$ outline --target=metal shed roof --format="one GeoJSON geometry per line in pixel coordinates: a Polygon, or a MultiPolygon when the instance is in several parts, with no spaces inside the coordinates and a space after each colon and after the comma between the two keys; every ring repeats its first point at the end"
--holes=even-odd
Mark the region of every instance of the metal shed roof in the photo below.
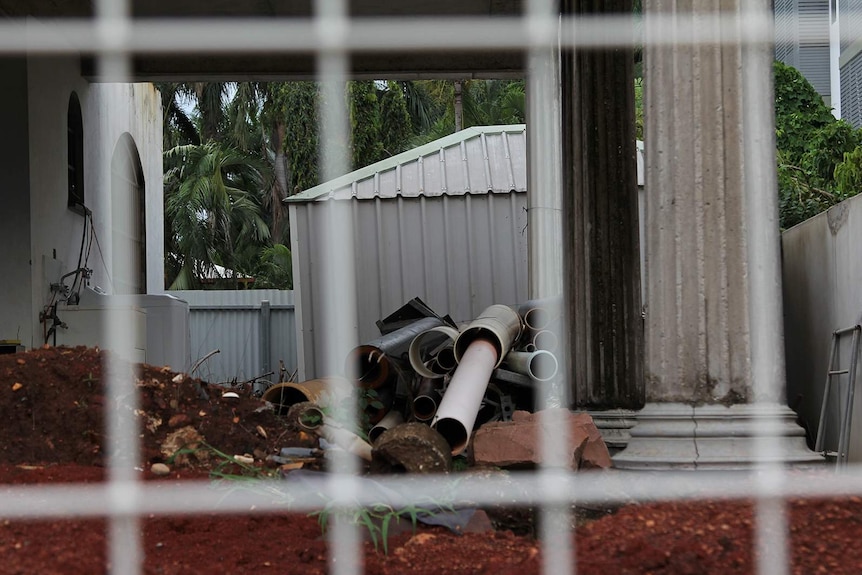
{"type": "Polygon", "coordinates": [[[360,199],[454,195],[477,193],[508,193],[512,191],[526,191],[527,183],[526,158],[526,126],[522,125],[471,127],[363,168],[319,185],[287,199],[288,202],[354,198],[360,199]]]}
{"type": "MultiPolygon", "coordinates": [[[[353,198],[362,200],[376,198],[453,196],[471,194],[527,192],[527,143],[526,124],[475,127],[471,127],[344,175],[287,198],[285,202],[303,202],[353,198]]],[[[643,142],[637,142],[638,183],[643,186],[643,142]]]]}

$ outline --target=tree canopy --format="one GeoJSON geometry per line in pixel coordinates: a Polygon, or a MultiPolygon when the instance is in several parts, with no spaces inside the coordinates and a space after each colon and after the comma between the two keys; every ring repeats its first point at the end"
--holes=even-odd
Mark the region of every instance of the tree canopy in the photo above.
{"type": "Polygon", "coordinates": [[[774,62],[776,135],[778,170],[780,223],[782,228],[788,228],[801,222],[858,193],[862,182],[862,132],[843,120],[837,120],[811,85],[796,69],[779,62],[774,62]]]}
{"type": "MultiPolygon", "coordinates": [[[[319,126],[322,92],[315,82],[249,83],[159,84],[164,111],[166,284],[175,289],[240,287],[239,277],[253,277],[255,287],[292,288],[288,216],[283,200],[292,194],[319,184],[319,151],[322,144],[319,126]],[[228,277],[214,283],[209,280],[217,267],[226,268],[228,277]]],[[[353,81],[345,84],[344,101],[349,119],[349,152],[354,170],[455,131],[457,108],[454,104],[455,82],[429,80],[406,82],[382,81],[353,81]]],[[[461,82],[460,122],[463,126],[525,122],[524,81],[471,80],[461,82]]]]}

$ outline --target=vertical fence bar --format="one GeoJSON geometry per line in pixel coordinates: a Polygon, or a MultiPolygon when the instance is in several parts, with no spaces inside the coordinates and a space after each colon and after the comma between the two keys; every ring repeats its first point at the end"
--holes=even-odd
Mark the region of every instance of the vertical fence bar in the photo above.
{"type": "MultiPolygon", "coordinates": [[[[528,127],[528,197],[530,298],[559,296],[563,294],[562,221],[561,124],[559,18],[554,3],[548,0],[532,0],[527,3],[526,25],[529,37],[527,53],[528,127]]],[[[576,571],[569,503],[541,503],[539,518],[539,532],[543,557],[542,572],[551,575],[570,575],[576,571]]],[[[567,417],[559,410],[544,410],[541,417],[542,425],[554,428],[553,434],[543,434],[544,440],[554,436],[555,441],[543,441],[540,447],[542,465],[540,469],[543,492],[556,498],[562,495],[558,475],[568,472],[571,461],[571,449],[567,417]]],[[[568,376],[569,370],[564,367],[554,381],[541,386],[537,404],[545,407],[565,407],[570,397],[568,376]]],[[[564,325],[556,334],[559,342],[569,331],[564,325]]],[[[563,341],[560,349],[568,349],[563,341]]]]}
{"type": "MultiPolygon", "coordinates": [[[[345,93],[348,76],[348,55],[342,43],[349,30],[348,7],[345,0],[317,0],[315,4],[315,21],[320,41],[317,53],[317,78],[320,83],[322,104],[320,112],[321,123],[320,138],[321,179],[325,182],[349,171],[349,135],[345,93]]],[[[356,319],[354,254],[353,249],[353,224],[350,200],[330,198],[327,207],[326,230],[324,235],[323,264],[324,325],[327,336],[324,354],[324,364],[329,374],[344,373],[344,361],[350,348],[358,342],[356,319]]],[[[355,505],[357,483],[347,482],[348,487],[337,494],[335,516],[328,535],[330,550],[330,568],[332,575],[357,575],[362,572],[362,550],[358,527],[347,519],[355,505]]],[[[331,466],[332,478],[357,475],[358,463],[350,452],[337,452],[331,466]]],[[[351,410],[345,410],[347,416],[342,424],[349,429],[354,428],[356,414],[351,410]]]]}
{"type": "MultiPolygon", "coordinates": [[[[143,556],[140,534],[140,517],[126,510],[134,507],[138,474],[135,468],[140,464],[140,450],[137,426],[138,401],[133,340],[137,321],[142,321],[132,310],[127,316],[119,305],[107,311],[106,339],[112,343],[103,366],[105,372],[106,394],[105,411],[109,491],[112,511],[109,522],[108,559],[110,572],[127,575],[135,575],[141,572],[143,556]]],[[[95,10],[98,33],[105,46],[97,56],[97,73],[101,80],[128,86],[131,73],[129,54],[125,51],[128,39],[131,9],[128,0],[97,0],[95,10]]],[[[107,152],[103,157],[118,152],[111,128],[113,117],[102,123],[99,146],[107,152]]],[[[119,247],[113,243],[111,231],[115,223],[103,214],[103,221],[109,222],[107,229],[108,253],[113,254],[119,247]]],[[[108,200],[103,206],[112,211],[114,202],[131,201],[108,192],[108,200]]],[[[109,278],[113,277],[112,293],[117,294],[120,283],[116,269],[109,269],[109,278]]],[[[102,165],[103,182],[112,182],[111,167],[102,165]]],[[[99,85],[98,89],[104,98],[108,89],[106,85],[99,85]]]]}
{"type": "Polygon", "coordinates": [[[269,373],[271,370],[271,357],[272,353],[271,336],[271,308],[269,300],[262,300],[260,307],[260,349],[261,373],[269,373]]]}
{"type": "MultiPolygon", "coordinates": [[[[742,37],[744,181],[747,221],[745,226],[746,232],[749,285],[749,310],[751,353],[751,373],[755,404],[766,406],[783,402],[785,380],[784,365],[780,245],[778,217],[772,75],[772,47],[769,43],[747,41],[747,34],[742,37]]],[[[784,480],[779,456],[781,452],[779,419],[764,408],[758,419],[755,452],[758,459],[755,534],[758,573],[783,575],[789,572],[789,549],[787,539],[786,501],[773,495],[784,480]]],[[[744,0],[737,9],[741,27],[750,22],[767,22],[771,3],[767,0],[744,0]]]]}

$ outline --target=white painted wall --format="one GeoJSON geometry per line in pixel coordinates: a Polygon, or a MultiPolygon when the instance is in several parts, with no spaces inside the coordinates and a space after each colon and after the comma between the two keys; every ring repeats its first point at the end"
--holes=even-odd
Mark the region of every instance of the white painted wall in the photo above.
{"type": "MultiPolygon", "coordinates": [[[[858,196],[782,233],[783,261],[783,279],[788,402],[792,405],[801,394],[799,412],[814,433],[819,422],[819,414],[826,378],[832,331],[857,324],[862,318],[862,260],[857,247],[862,243],[862,196],[858,196]]],[[[862,462],[862,394],[857,389],[853,410],[850,449],[850,461],[862,462]]],[[[840,411],[845,405],[842,393],[833,395],[828,417],[827,448],[837,448],[837,429],[840,411]]],[[[840,348],[839,360],[842,368],[850,367],[850,336],[840,348]]]]}
{"type": "Polygon", "coordinates": [[[27,116],[27,62],[22,59],[0,59],[0,75],[3,79],[3,88],[0,92],[0,125],[3,129],[0,144],[0,195],[3,201],[0,211],[0,293],[0,339],[19,339],[26,345],[31,345],[32,335],[31,313],[30,244],[30,219],[27,116]]]}
{"type": "Polygon", "coordinates": [[[30,315],[33,337],[29,345],[40,345],[42,329],[38,319],[39,312],[50,300],[49,283],[76,267],[85,218],[67,208],[67,110],[71,90],[76,91],[81,103],[84,126],[85,203],[92,211],[101,250],[94,246],[87,266],[95,270],[91,283],[110,293],[111,223],[110,164],[115,146],[124,133],[130,134],[136,145],[144,173],[147,210],[147,290],[151,293],[163,293],[163,237],[162,126],[159,94],[150,84],[90,84],[81,77],[79,59],[75,57],[34,58],[27,60],[27,89],[28,97],[30,208],[31,238],[30,242],[32,299],[30,315]]]}

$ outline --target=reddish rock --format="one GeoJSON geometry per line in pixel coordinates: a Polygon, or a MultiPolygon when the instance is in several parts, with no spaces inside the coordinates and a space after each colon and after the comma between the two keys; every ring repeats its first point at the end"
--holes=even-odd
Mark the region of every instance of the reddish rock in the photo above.
{"type": "Polygon", "coordinates": [[[183,413],[178,413],[169,418],[168,426],[173,429],[178,427],[185,426],[191,423],[191,418],[187,414],[183,413]]]}
{"type": "MultiPolygon", "coordinates": [[[[540,441],[554,441],[558,435],[552,427],[542,421],[541,413],[532,413],[524,411],[516,411],[511,422],[494,422],[483,425],[473,436],[473,457],[476,464],[500,467],[522,467],[541,464],[541,452],[540,441]]],[[[557,413],[569,424],[570,441],[573,449],[572,458],[572,469],[608,468],[612,466],[610,456],[600,433],[588,413],[574,413],[560,408],[557,413]]]]}

